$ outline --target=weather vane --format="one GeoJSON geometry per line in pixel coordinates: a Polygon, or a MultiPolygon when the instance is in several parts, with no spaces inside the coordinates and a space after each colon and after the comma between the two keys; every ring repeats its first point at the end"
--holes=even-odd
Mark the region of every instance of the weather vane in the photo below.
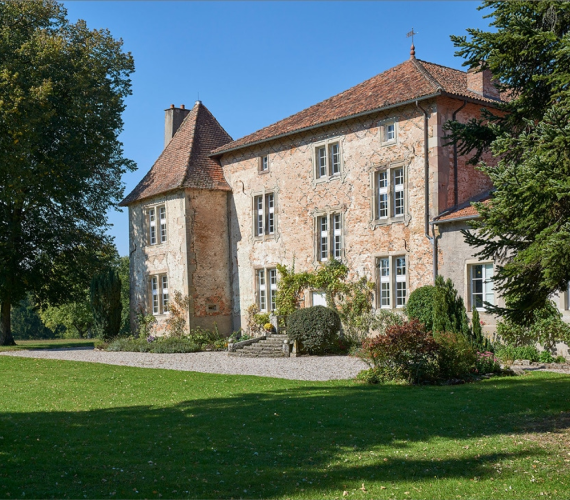
{"type": "Polygon", "coordinates": [[[413,28],[412,29],[410,32],[408,32],[406,36],[409,38],[410,36],[412,39],[412,43],[410,51],[410,55],[413,59],[415,56],[415,49],[413,36],[418,34],[418,32],[415,32],[413,28]]]}

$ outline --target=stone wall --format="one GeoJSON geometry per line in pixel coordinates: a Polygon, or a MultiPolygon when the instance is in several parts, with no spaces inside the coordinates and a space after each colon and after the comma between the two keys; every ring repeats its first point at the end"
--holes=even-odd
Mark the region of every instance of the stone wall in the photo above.
{"type": "MultiPolygon", "coordinates": [[[[186,210],[186,199],[183,191],[177,191],[138,202],[129,206],[130,271],[131,281],[131,328],[134,332],[136,325],[136,313],[142,309],[149,315],[151,311],[149,276],[167,274],[169,281],[168,285],[171,298],[175,289],[184,294],[188,294],[187,255],[187,239],[185,214],[186,210]],[[157,207],[162,205],[166,206],[167,228],[167,242],[154,245],[150,245],[148,239],[148,223],[145,211],[152,207],[157,207]]],[[[157,317],[157,333],[163,332],[167,315],[162,314],[157,317]]]]}
{"type": "MultiPolygon", "coordinates": [[[[344,217],[344,258],[354,276],[365,276],[375,281],[375,260],[379,255],[406,255],[408,259],[409,290],[432,282],[432,246],[424,234],[424,192],[423,115],[413,104],[395,110],[345,122],[224,155],[221,160],[225,176],[233,191],[230,207],[232,267],[235,328],[242,322],[245,311],[255,300],[255,269],[273,267],[278,263],[290,265],[295,258],[296,270],[308,270],[317,267],[315,235],[315,216],[324,211],[340,211],[344,217]],[[371,177],[376,168],[401,160],[407,170],[407,213],[404,221],[390,224],[377,224],[372,218],[372,196],[371,177]],[[342,153],[342,170],[340,176],[323,181],[314,179],[314,145],[325,140],[339,140],[342,153]],[[277,230],[273,236],[253,237],[253,196],[264,192],[274,192],[276,199],[277,230]],[[395,145],[381,146],[379,122],[396,116],[398,124],[398,141],[395,145]],[[258,172],[259,157],[269,155],[269,172],[258,172]]],[[[430,146],[430,185],[434,185],[438,163],[434,130],[437,126],[436,102],[422,104],[431,110],[429,122],[430,146]]],[[[431,191],[430,216],[436,215],[437,207],[433,204],[438,195],[431,191]]]]}
{"type": "Polygon", "coordinates": [[[215,323],[222,334],[229,336],[232,331],[229,242],[228,229],[228,192],[224,191],[187,189],[186,194],[187,199],[186,240],[189,244],[188,259],[189,293],[191,299],[190,312],[190,323],[192,328],[199,326],[212,329],[215,323]]]}
{"type": "MultiPolygon", "coordinates": [[[[222,334],[227,335],[231,333],[231,308],[228,231],[228,193],[224,191],[188,189],[142,201],[129,207],[130,231],[131,297],[131,328],[135,328],[136,312],[142,308],[149,314],[151,310],[149,276],[167,274],[169,295],[171,301],[176,290],[190,297],[190,308],[188,322],[190,329],[199,326],[212,329],[215,323],[222,334]],[[145,217],[146,209],[163,205],[167,208],[167,242],[154,245],[148,244],[148,222],[145,217]]],[[[155,330],[159,334],[164,333],[167,314],[158,314],[155,330]]]]}

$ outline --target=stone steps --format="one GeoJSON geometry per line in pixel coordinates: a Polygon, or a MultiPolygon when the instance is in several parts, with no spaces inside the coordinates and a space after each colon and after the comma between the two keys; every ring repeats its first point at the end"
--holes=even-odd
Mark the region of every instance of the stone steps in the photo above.
{"type": "Polygon", "coordinates": [[[258,342],[239,348],[234,352],[227,353],[231,356],[246,357],[270,357],[274,358],[281,357],[288,357],[283,351],[283,344],[287,337],[286,335],[271,335],[258,342]]]}

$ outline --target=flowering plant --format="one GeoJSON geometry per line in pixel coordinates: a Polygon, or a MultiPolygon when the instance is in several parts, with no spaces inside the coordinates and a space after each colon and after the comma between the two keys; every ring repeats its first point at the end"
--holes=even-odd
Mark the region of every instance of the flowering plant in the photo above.
{"type": "Polygon", "coordinates": [[[156,339],[156,337],[151,335],[149,335],[146,340],[147,340],[148,343],[151,343],[155,341],[156,339]]]}
{"type": "Polygon", "coordinates": [[[492,373],[500,371],[500,364],[499,359],[495,357],[494,353],[486,351],[488,352],[477,352],[477,359],[475,365],[475,373],[485,374],[488,373],[492,373]]]}

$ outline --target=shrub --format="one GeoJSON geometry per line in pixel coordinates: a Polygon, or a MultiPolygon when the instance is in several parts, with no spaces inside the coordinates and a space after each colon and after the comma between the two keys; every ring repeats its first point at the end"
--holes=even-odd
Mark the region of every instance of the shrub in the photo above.
{"type": "Polygon", "coordinates": [[[434,307],[433,312],[433,332],[449,332],[462,334],[468,339],[471,333],[467,316],[463,300],[459,295],[450,279],[444,280],[443,276],[437,276],[433,296],[434,307]]]}
{"type": "Polygon", "coordinates": [[[439,370],[438,377],[444,380],[468,378],[475,368],[477,357],[477,353],[470,343],[463,335],[455,333],[440,333],[433,336],[438,345],[437,355],[437,359],[439,370]]]}
{"type": "Polygon", "coordinates": [[[545,351],[540,352],[539,357],[539,362],[544,363],[553,363],[555,358],[554,358],[550,352],[545,350],[545,351]]]}
{"type": "Polygon", "coordinates": [[[562,314],[550,300],[545,307],[534,311],[531,316],[531,318],[527,324],[518,324],[511,321],[500,321],[497,325],[497,333],[505,343],[517,346],[530,345],[537,343],[541,345],[548,350],[552,350],[558,341],[566,341],[570,340],[570,326],[562,320],[562,314]]]}
{"type": "Polygon", "coordinates": [[[433,329],[434,291],[435,293],[435,287],[431,285],[427,285],[418,288],[410,294],[406,307],[406,313],[409,319],[414,319],[425,325],[427,331],[432,331],[433,329]]]}
{"type": "Polygon", "coordinates": [[[506,364],[510,364],[516,359],[533,361],[534,362],[539,360],[539,353],[535,346],[515,346],[507,344],[499,346],[496,351],[497,357],[506,364]]]}
{"type": "Polygon", "coordinates": [[[527,360],[534,362],[539,362],[539,353],[537,348],[533,346],[520,346],[515,349],[515,353],[516,359],[527,360]]]}
{"type": "Polygon", "coordinates": [[[227,342],[226,339],[223,339],[218,330],[216,325],[213,330],[209,330],[198,326],[190,331],[188,338],[194,343],[202,348],[215,348],[215,343],[219,341],[227,342]]]}
{"type": "Polygon", "coordinates": [[[254,319],[257,325],[263,328],[264,328],[264,325],[270,322],[270,317],[269,313],[259,313],[255,314],[254,319]]]}
{"type": "Polygon", "coordinates": [[[182,338],[187,332],[187,323],[186,319],[188,315],[190,303],[190,299],[187,295],[185,296],[179,291],[175,289],[173,296],[168,305],[168,317],[166,323],[166,330],[170,337],[182,338]]]}
{"type": "Polygon", "coordinates": [[[562,363],[562,364],[566,363],[566,358],[564,356],[558,355],[554,360],[555,363],[562,363]]]}
{"type": "Polygon", "coordinates": [[[155,353],[187,353],[201,351],[200,347],[190,339],[186,337],[176,338],[178,337],[160,337],[150,342],[146,339],[129,337],[130,338],[119,338],[111,342],[105,350],[112,351],[148,352],[155,353]]]}
{"type": "Polygon", "coordinates": [[[486,352],[478,352],[476,361],[475,365],[476,371],[479,374],[496,373],[500,372],[500,365],[499,360],[492,352],[488,351],[486,352]]]}
{"type": "Polygon", "coordinates": [[[300,342],[305,350],[311,354],[322,354],[332,347],[338,335],[341,325],[340,317],[337,312],[329,308],[322,306],[316,306],[297,310],[289,316],[287,324],[287,334],[290,340],[295,340],[300,342]]]}
{"type": "Polygon", "coordinates": [[[139,338],[148,338],[151,334],[153,325],[156,323],[156,317],[151,314],[145,314],[144,310],[141,307],[137,313],[136,317],[137,321],[137,332],[139,338]]]}
{"type": "Polygon", "coordinates": [[[477,350],[485,352],[493,352],[494,348],[490,340],[485,337],[482,332],[482,323],[479,316],[479,313],[475,307],[472,314],[472,343],[477,350]]]}
{"type": "Polygon", "coordinates": [[[377,384],[386,382],[397,379],[394,376],[393,370],[387,367],[376,367],[360,371],[355,378],[357,382],[363,382],[369,384],[377,384]]]}
{"type": "Polygon", "coordinates": [[[394,325],[387,328],[385,335],[379,335],[363,342],[361,357],[373,368],[382,370],[385,378],[393,380],[401,379],[411,383],[419,383],[432,382],[437,379],[437,356],[438,346],[431,333],[426,331],[425,326],[415,319],[400,325],[394,325]]]}
{"type": "Polygon", "coordinates": [[[116,270],[110,269],[107,272],[94,276],[91,282],[90,289],[90,302],[93,315],[93,324],[92,329],[96,336],[104,340],[108,340],[117,336],[121,327],[121,314],[122,310],[121,295],[121,281],[116,270]]]}
{"type": "Polygon", "coordinates": [[[246,324],[245,329],[247,333],[253,337],[263,335],[263,329],[262,324],[259,323],[256,318],[259,313],[259,307],[255,304],[253,304],[247,308],[246,313],[246,324]]]}

